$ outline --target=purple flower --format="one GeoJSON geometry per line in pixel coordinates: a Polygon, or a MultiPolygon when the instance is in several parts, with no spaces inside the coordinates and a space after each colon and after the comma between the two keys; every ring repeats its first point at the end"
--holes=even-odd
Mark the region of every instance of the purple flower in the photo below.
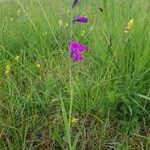
{"type": "Polygon", "coordinates": [[[76,51],[75,53],[71,55],[74,61],[77,62],[82,60],[83,58],[83,57],[79,51],[76,51]]]}
{"type": "Polygon", "coordinates": [[[89,50],[88,49],[85,45],[77,43],[78,42],[72,41],[69,43],[70,50],[70,54],[73,59],[75,62],[80,61],[84,58],[83,57],[81,54],[82,50],[83,51],[89,50]]]}
{"type": "Polygon", "coordinates": [[[78,2],[78,0],[73,0],[72,4],[72,8],[74,8],[78,2]]]}
{"type": "Polygon", "coordinates": [[[79,16],[76,16],[73,20],[73,22],[81,22],[86,23],[90,20],[88,18],[79,16]]]}

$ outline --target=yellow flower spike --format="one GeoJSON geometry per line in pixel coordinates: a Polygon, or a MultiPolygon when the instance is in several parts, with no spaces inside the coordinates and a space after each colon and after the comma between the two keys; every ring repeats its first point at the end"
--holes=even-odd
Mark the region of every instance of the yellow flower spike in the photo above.
{"type": "Polygon", "coordinates": [[[127,25],[127,28],[128,30],[132,28],[134,25],[134,19],[133,19],[129,20],[129,21],[127,25]]]}
{"type": "Polygon", "coordinates": [[[81,32],[81,36],[84,36],[86,32],[84,30],[81,32]]]}
{"type": "Polygon", "coordinates": [[[41,68],[41,65],[40,64],[36,64],[37,69],[38,68],[41,68]]]}
{"type": "Polygon", "coordinates": [[[11,70],[11,69],[10,65],[6,65],[5,72],[7,75],[11,70]]]}
{"type": "Polygon", "coordinates": [[[19,61],[20,57],[20,56],[17,55],[15,58],[16,61],[19,61]]]}
{"type": "Polygon", "coordinates": [[[71,119],[71,123],[74,124],[76,124],[77,123],[79,119],[74,117],[71,119]]]}
{"type": "Polygon", "coordinates": [[[62,27],[63,23],[61,19],[59,22],[59,27],[62,27]]]}

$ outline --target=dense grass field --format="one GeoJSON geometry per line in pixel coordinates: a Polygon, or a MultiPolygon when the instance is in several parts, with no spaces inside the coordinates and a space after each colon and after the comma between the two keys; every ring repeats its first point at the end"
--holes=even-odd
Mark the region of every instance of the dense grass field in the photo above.
{"type": "Polygon", "coordinates": [[[72,0],[0,0],[0,150],[57,150],[66,149],[75,150],[150,150],[150,0],[81,0],[73,10],[71,7],[72,0]],[[73,62],[69,54],[69,47],[68,45],[71,39],[88,46],[89,50],[83,53],[84,59],[79,62],[73,62]],[[72,23],[73,17],[79,15],[89,17],[89,23],[72,23]]]}

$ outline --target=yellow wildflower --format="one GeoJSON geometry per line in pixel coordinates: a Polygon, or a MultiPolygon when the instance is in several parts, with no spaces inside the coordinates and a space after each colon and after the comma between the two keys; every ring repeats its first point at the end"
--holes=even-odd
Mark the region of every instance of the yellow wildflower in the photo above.
{"type": "Polygon", "coordinates": [[[128,23],[127,22],[127,26],[124,32],[127,33],[128,33],[130,29],[134,26],[134,19],[130,19],[128,23]]]}
{"type": "Polygon", "coordinates": [[[85,31],[84,29],[81,33],[81,36],[84,36],[86,32],[85,31]]]}
{"type": "Polygon", "coordinates": [[[69,24],[68,21],[65,25],[66,29],[69,25],[69,24]]]}
{"type": "Polygon", "coordinates": [[[134,19],[133,19],[129,20],[129,21],[127,25],[127,28],[128,30],[132,28],[134,25],[134,19]]]}
{"type": "Polygon", "coordinates": [[[71,123],[73,124],[77,123],[79,119],[74,117],[71,119],[71,123]]]}
{"type": "Polygon", "coordinates": [[[38,68],[41,68],[41,65],[40,64],[36,64],[37,69],[38,68]]]}
{"type": "Polygon", "coordinates": [[[11,70],[11,69],[10,65],[6,65],[5,72],[7,75],[11,70]]]}
{"type": "Polygon", "coordinates": [[[20,57],[17,55],[15,58],[16,61],[19,61],[20,57]]]}
{"type": "Polygon", "coordinates": [[[61,19],[59,22],[59,27],[62,27],[63,23],[61,19]]]}

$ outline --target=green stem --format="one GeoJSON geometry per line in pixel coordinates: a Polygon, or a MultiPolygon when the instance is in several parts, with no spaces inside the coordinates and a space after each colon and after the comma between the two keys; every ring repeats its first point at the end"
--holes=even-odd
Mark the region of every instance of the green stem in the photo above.
{"type": "MultiPolygon", "coordinates": [[[[70,52],[69,54],[69,69],[70,83],[70,101],[69,116],[69,131],[70,135],[69,140],[69,149],[71,150],[72,148],[71,133],[71,121],[72,115],[73,101],[73,92],[72,77],[72,65],[70,56],[70,52]]],[[[73,32],[73,25],[71,22],[70,31],[70,42],[72,40],[73,32]]],[[[70,12],[70,20],[72,21],[73,16],[73,12],[71,7],[70,12]]]]}

